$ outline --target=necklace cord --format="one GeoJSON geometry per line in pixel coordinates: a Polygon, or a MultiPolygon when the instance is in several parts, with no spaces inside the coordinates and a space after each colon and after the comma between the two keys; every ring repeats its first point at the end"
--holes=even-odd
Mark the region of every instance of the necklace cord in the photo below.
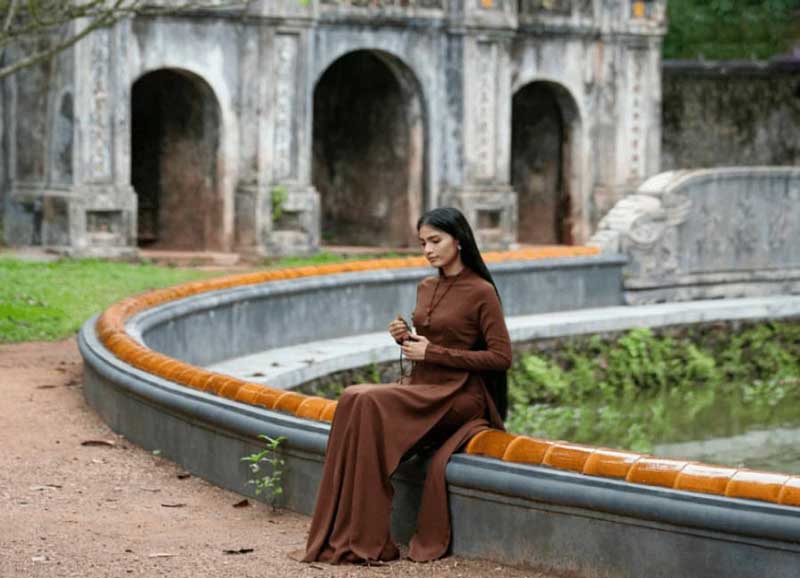
{"type": "Polygon", "coordinates": [[[431,315],[435,309],[444,298],[449,291],[458,281],[464,270],[463,268],[447,286],[437,301],[436,298],[441,282],[442,278],[437,279],[437,283],[426,311],[426,318],[422,325],[426,327],[430,326],[431,315]]]}

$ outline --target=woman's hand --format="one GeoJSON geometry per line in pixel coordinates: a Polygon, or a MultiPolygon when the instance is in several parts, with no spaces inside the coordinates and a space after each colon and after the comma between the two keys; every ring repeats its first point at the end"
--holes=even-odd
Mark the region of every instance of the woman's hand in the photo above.
{"type": "Polygon", "coordinates": [[[391,321],[388,327],[389,332],[395,341],[399,344],[401,344],[409,338],[410,334],[406,322],[399,316],[391,321]]]}
{"type": "Polygon", "coordinates": [[[403,355],[408,359],[412,361],[424,361],[425,357],[425,353],[429,342],[427,338],[421,335],[409,334],[408,339],[404,341],[401,347],[403,355]]]}

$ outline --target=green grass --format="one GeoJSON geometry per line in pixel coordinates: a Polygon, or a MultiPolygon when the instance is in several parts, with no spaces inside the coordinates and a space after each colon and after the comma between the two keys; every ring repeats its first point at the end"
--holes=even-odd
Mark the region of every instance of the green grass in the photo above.
{"type": "MultiPolygon", "coordinates": [[[[113,262],[94,259],[65,259],[47,263],[23,261],[3,256],[0,260],[0,343],[7,343],[38,340],[59,340],[76,333],[85,320],[104,309],[111,304],[128,296],[189,281],[223,275],[225,271],[212,272],[151,265],[113,262]]],[[[315,255],[304,257],[289,257],[265,261],[264,266],[271,269],[333,263],[359,259],[371,259],[408,256],[395,253],[348,255],[320,252],[315,255]]]]}
{"type": "Polygon", "coordinates": [[[149,290],[213,276],[221,274],[201,271],[96,260],[64,260],[48,263],[22,261],[9,258],[0,258],[0,341],[5,343],[38,340],[58,340],[76,333],[85,320],[122,298],[149,290]]]}

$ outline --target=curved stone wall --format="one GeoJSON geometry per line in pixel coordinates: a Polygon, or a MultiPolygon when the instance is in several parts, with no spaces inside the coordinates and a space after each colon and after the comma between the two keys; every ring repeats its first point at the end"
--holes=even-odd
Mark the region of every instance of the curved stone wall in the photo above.
{"type": "MultiPolygon", "coordinates": [[[[161,449],[163,454],[213,482],[242,492],[248,472],[237,460],[257,446],[257,434],[287,435],[286,506],[305,513],[312,509],[330,422],[337,402],[260,385],[195,366],[261,349],[272,340],[286,345],[316,336],[341,335],[385,325],[385,304],[396,315],[396,299],[413,298],[413,287],[423,274],[423,259],[411,258],[289,269],[191,283],[123,300],[84,326],[79,341],[86,363],[86,398],[112,427],[145,447],[161,449]],[[338,294],[338,300],[361,314],[345,316],[319,297],[323,294],[338,294]],[[319,322],[324,312],[342,325],[331,327],[319,322]],[[310,332],[304,336],[291,325],[302,322],[310,332]],[[197,355],[196,349],[210,350],[210,355],[197,355]]],[[[758,576],[767,563],[773,576],[792,576],[800,549],[800,477],[720,467],[489,431],[478,434],[448,467],[455,552],[595,576],[612,570],[619,576],[655,575],[652,566],[662,559],[669,576],[689,575],[690,566],[676,567],[675,553],[683,551],[685,559],[701,558],[729,576],[758,576]],[[653,551],[653,557],[642,556],[625,546],[625,535],[653,551]],[[585,541],[580,552],[563,549],[578,537],[585,541]]],[[[590,249],[555,249],[548,253],[522,252],[486,255],[497,277],[511,316],[544,311],[541,292],[524,291],[533,280],[550,284],[563,300],[544,305],[552,310],[617,305],[620,300],[619,258],[589,257],[590,249]],[[535,261],[559,256],[573,259],[535,261]]],[[[423,468],[412,460],[394,478],[397,489],[393,526],[400,539],[411,534],[423,468]]]]}

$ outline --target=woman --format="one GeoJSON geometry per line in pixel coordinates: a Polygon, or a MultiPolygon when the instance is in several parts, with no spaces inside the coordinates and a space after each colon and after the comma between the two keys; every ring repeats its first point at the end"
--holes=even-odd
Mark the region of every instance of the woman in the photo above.
{"type": "Polygon", "coordinates": [[[450,456],[483,428],[503,428],[507,399],[506,371],[511,363],[511,347],[497,290],[479,252],[470,227],[463,215],[455,208],[437,208],[422,215],[417,226],[422,252],[439,274],[425,279],[418,286],[416,307],[413,313],[414,334],[400,316],[389,324],[389,332],[401,346],[403,355],[414,363],[410,376],[402,384],[349,386],[339,400],[329,437],[324,468],[304,560],[343,563],[395,560],[400,555],[390,536],[392,489],[390,477],[406,453],[421,447],[436,447],[428,468],[417,523],[417,531],[409,545],[409,559],[426,562],[445,555],[450,543],[450,527],[444,471],[450,456]]]}

